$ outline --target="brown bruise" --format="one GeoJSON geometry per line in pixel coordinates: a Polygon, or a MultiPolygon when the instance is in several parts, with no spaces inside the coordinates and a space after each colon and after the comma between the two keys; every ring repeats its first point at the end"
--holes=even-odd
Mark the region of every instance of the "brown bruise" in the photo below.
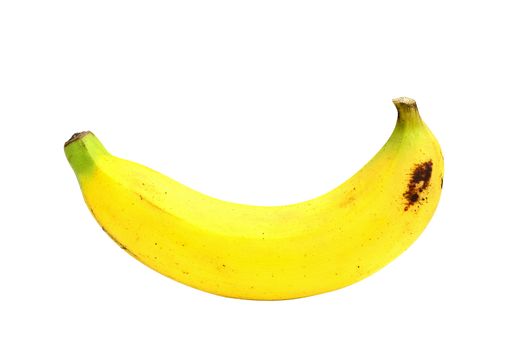
{"type": "Polygon", "coordinates": [[[432,159],[429,161],[417,164],[415,166],[412,171],[406,192],[402,195],[405,199],[405,206],[404,210],[407,211],[412,206],[416,204],[426,200],[428,198],[423,196],[423,191],[429,187],[432,173],[433,165],[432,159]]]}

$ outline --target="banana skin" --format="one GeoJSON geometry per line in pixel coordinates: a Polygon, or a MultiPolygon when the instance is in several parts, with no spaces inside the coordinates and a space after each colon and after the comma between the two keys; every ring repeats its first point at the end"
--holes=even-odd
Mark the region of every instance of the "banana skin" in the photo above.
{"type": "Polygon", "coordinates": [[[189,286],[221,296],[258,300],[280,300],[310,296],[342,288],[365,278],[383,267],[402,253],[416,240],[431,219],[440,199],[444,169],[444,160],[437,140],[421,118],[414,100],[402,96],[393,100],[398,112],[397,123],[388,141],[370,161],[352,177],[331,191],[307,201],[283,206],[256,206],[227,202],[205,195],[145,166],[111,155],[92,132],[75,133],[64,145],[66,156],[77,177],[85,202],[102,229],[125,251],[146,265],[164,275],[189,286]]]}

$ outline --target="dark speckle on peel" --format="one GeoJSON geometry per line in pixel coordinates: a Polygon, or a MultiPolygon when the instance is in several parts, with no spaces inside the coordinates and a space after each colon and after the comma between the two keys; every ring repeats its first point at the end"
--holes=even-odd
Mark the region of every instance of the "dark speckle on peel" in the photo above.
{"type": "Polygon", "coordinates": [[[416,164],[412,171],[406,192],[403,195],[406,201],[406,204],[404,210],[408,211],[409,208],[417,203],[422,200],[426,199],[426,196],[422,199],[420,195],[429,186],[432,173],[433,163],[431,159],[429,161],[418,164],[416,164]]]}

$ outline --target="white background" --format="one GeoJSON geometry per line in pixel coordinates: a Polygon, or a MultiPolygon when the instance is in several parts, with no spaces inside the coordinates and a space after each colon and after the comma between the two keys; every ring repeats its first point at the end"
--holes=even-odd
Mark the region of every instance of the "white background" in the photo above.
{"type": "Polygon", "coordinates": [[[524,349],[525,293],[523,285],[525,261],[523,213],[525,85],[524,20],[518,1],[175,1],[0,1],[0,74],[1,226],[0,349],[353,349],[524,349]],[[161,276],[127,255],[102,232],[85,207],[76,181],[61,148],[73,132],[92,129],[113,154],[146,164],[198,190],[223,199],[255,204],[283,204],[307,199],[330,190],[358,170],[386,142],[397,117],[391,98],[406,95],[417,100],[421,114],[441,142],[447,164],[442,201],[429,227],[406,253],[375,275],[345,289],[309,298],[280,302],[256,302],[224,298],[197,291],[161,276]]]}

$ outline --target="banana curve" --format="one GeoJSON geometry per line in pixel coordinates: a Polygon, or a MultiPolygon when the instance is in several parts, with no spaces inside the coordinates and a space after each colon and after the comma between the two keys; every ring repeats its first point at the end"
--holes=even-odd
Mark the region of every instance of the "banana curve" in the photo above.
{"type": "MultiPolygon", "coordinates": [[[[392,135],[378,154],[353,177],[332,191],[311,200],[286,206],[264,207],[224,202],[199,193],[141,165],[111,156],[102,146],[98,155],[93,156],[91,171],[88,175],[76,171],[85,200],[99,224],[132,256],[161,273],[187,285],[219,295],[239,298],[268,300],[297,298],[342,288],[372,274],[404,251],[420,234],[430,219],[439,201],[443,163],[438,143],[419,116],[415,103],[398,101],[398,121],[392,135]],[[405,195],[412,187],[413,197],[405,195]]],[[[81,138],[95,145],[94,135],[88,134],[81,138]]],[[[70,146],[80,142],[76,140],[66,146],[66,155],[70,146]]],[[[74,154],[80,153],[90,145],[77,149],[74,154]]]]}

